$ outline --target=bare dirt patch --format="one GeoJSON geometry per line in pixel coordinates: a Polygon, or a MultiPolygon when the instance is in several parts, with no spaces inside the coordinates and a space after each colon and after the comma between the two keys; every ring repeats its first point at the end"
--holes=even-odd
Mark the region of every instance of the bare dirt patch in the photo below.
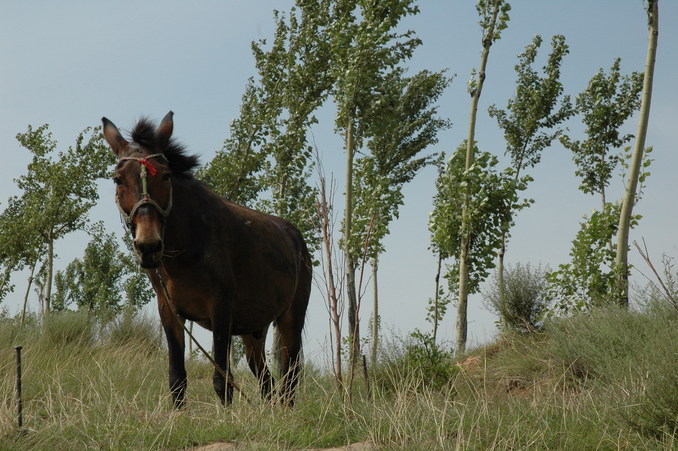
{"type": "MultiPolygon", "coordinates": [[[[241,449],[248,449],[248,444],[233,442],[218,442],[198,447],[190,448],[190,451],[233,451],[241,449]]],[[[367,441],[365,442],[360,442],[347,445],[342,447],[324,448],[308,448],[307,451],[369,451],[377,449],[372,443],[367,441]]],[[[257,444],[250,443],[249,445],[255,445],[257,444]]]]}

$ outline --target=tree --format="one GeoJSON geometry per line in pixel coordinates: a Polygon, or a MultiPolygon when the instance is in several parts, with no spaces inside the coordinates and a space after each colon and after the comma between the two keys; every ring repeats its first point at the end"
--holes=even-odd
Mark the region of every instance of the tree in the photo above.
{"type": "MultiPolygon", "coordinates": [[[[500,38],[502,32],[507,26],[509,18],[510,4],[502,0],[478,0],[476,8],[480,17],[480,24],[483,33],[481,59],[479,70],[472,72],[468,88],[472,99],[466,143],[465,170],[471,170],[475,157],[474,152],[476,143],[475,138],[476,119],[478,106],[486,76],[486,68],[490,49],[493,43],[500,38]]],[[[468,324],[467,312],[469,288],[471,233],[470,220],[471,208],[470,204],[471,200],[470,186],[463,187],[466,192],[462,200],[461,235],[461,241],[458,254],[459,270],[458,299],[456,325],[456,353],[460,356],[465,350],[468,324]]]]}
{"type": "Polygon", "coordinates": [[[329,21],[325,2],[309,3],[302,5],[300,13],[294,8],[287,18],[276,10],[275,14],[276,28],[275,35],[268,49],[266,40],[251,43],[258,76],[249,80],[242,101],[240,115],[231,125],[231,132],[222,149],[197,175],[217,192],[232,200],[288,219],[300,229],[311,249],[317,248],[318,239],[314,221],[316,192],[308,182],[312,165],[312,147],[308,142],[307,132],[312,125],[317,122],[313,114],[322,104],[328,93],[330,82],[327,72],[328,44],[318,37],[319,30],[329,21]]]}
{"type": "Polygon", "coordinates": [[[33,154],[32,162],[28,166],[28,172],[14,181],[24,193],[10,199],[7,214],[9,221],[0,221],[0,225],[9,228],[0,232],[0,236],[11,241],[12,227],[22,231],[23,243],[11,243],[8,254],[3,256],[5,266],[14,269],[26,264],[34,269],[39,261],[44,259],[46,270],[44,285],[45,293],[42,309],[43,316],[49,313],[53,274],[54,256],[54,242],[73,231],[86,229],[88,224],[87,213],[98,199],[96,183],[99,179],[107,176],[108,165],[113,162],[111,155],[103,144],[101,135],[96,128],[88,127],[78,135],[75,145],[64,152],[56,152],[57,143],[53,140],[46,124],[35,129],[29,126],[27,132],[18,134],[17,138],[21,145],[33,154]]]}
{"type": "Polygon", "coordinates": [[[339,273],[341,267],[336,260],[336,248],[334,226],[335,225],[333,208],[336,185],[332,179],[328,182],[319,161],[317,167],[320,178],[320,186],[317,204],[317,217],[321,234],[320,264],[322,272],[320,288],[324,288],[328,311],[332,328],[330,334],[334,333],[334,342],[333,355],[335,375],[338,387],[343,388],[342,343],[341,319],[343,311],[343,305],[341,293],[343,285],[343,279],[339,273]]]}
{"type": "Polygon", "coordinates": [[[2,278],[0,284],[0,302],[9,293],[13,291],[14,286],[11,282],[11,277],[14,272],[29,267],[30,273],[28,287],[26,291],[26,298],[30,292],[30,287],[36,266],[41,255],[44,250],[38,235],[34,229],[24,230],[26,211],[27,206],[21,202],[19,197],[14,196],[9,199],[8,205],[0,215],[0,248],[2,252],[0,256],[0,266],[2,270],[2,278]]]}
{"type": "Polygon", "coordinates": [[[154,293],[146,277],[138,268],[138,264],[130,252],[121,251],[113,234],[105,234],[101,227],[97,227],[91,240],[86,247],[82,259],[77,258],[67,265],[66,270],[56,272],[55,283],[56,289],[53,304],[54,310],[65,310],[71,305],[99,316],[113,316],[127,309],[134,312],[152,300],[154,293]]]}
{"type": "MultiPolygon", "coordinates": [[[[519,61],[515,68],[517,74],[516,91],[513,98],[509,99],[505,111],[493,105],[489,108],[489,115],[495,118],[503,131],[507,147],[505,153],[510,156],[515,182],[528,169],[539,163],[542,153],[561,132],[556,127],[574,113],[569,96],[563,96],[563,87],[560,81],[560,70],[563,58],[569,51],[563,36],[559,35],[553,36],[551,43],[552,50],[540,75],[533,67],[543,39],[538,34],[518,57],[519,61]]],[[[513,224],[513,216],[521,209],[530,204],[510,204],[506,207],[512,211],[504,217],[509,221],[503,224],[501,244],[498,254],[498,265],[497,278],[500,296],[504,291],[504,260],[506,249],[506,242],[513,224]]]]}
{"type": "Polygon", "coordinates": [[[230,124],[230,135],[225,141],[222,149],[217,151],[213,159],[197,171],[196,177],[202,180],[216,192],[230,200],[248,206],[253,206],[260,193],[265,187],[259,181],[258,174],[262,170],[266,156],[265,152],[261,148],[264,138],[268,133],[269,124],[268,113],[274,102],[268,98],[266,91],[259,87],[250,79],[243,94],[239,117],[230,124]]]}
{"type": "MultiPolygon", "coordinates": [[[[436,180],[436,194],[434,198],[434,208],[430,216],[429,229],[431,233],[432,248],[437,252],[440,260],[454,257],[452,264],[447,266],[445,275],[450,293],[459,293],[462,247],[467,245],[466,260],[467,275],[466,282],[467,295],[478,292],[482,281],[486,279],[492,269],[500,246],[504,231],[504,224],[512,222],[512,210],[509,205],[516,207],[526,205],[528,201],[520,201],[519,193],[524,190],[531,179],[527,176],[523,176],[516,181],[512,167],[499,172],[497,157],[487,152],[481,152],[474,146],[474,164],[467,171],[465,163],[467,145],[464,141],[450,158],[436,180]],[[463,220],[468,222],[466,228],[462,229],[463,220]],[[466,240],[461,233],[468,233],[466,240]]],[[[457,353],[464,351],[457,346],[457,353]]]]}
{"type": "MultiPolygon", "coordinates": [[[[570,250],[571,262],[559,265],[557,270],[547,273],[550,295],[553,299],[555,311],[565,313],[572,311],[588,311],[592,306],[606,304],[615,300],[617,277],[615,262],[616,249],[613,240],[619,226],[620,204],[607,202],[606,189],[609,185],[616,167],[625,163],[624,155],[618,149],[633,138],[631,134],[621,135],[619,129],[640,106],[641,75],[635,72],[628,76],[620,75],[620,60],[616,59],[607,75],[601,69],[592,78],[584,91],[576,97],[576,111],[582,115],[586,136],[584,140],[575,140],[565,134],[560,136],[561,143],[573,153],[573,158],[577,168],[575,173],[581,180],[579,188],[582,192],[600,196],[601,209],[594,211],[582,223],[570,250]]],[[[637,216],[633,218],[633,225],[641,218],[637,216]]],[[[642,174],[641,181],[648,175],[642,174]]],[[[644,166],[650,165],[648,159],[644,166]]]]}
{"type": "Polygon", "coordinates": [[[327,1],[302,3],[299,11],[293,8],[286,23],[282,16],[276,14],[277,31],[276,42],[282,41],[283,45],[275,45],[266,53],[262,48],[263,43],[253,45],[259,71],[263,80],[273,74],[284,83],[278,89],[281,99],[279,112],[267,141],[269,157],[265,165],[263,185],[270,188],[270,196],[263,196],[258,205],[262,210],[272,212],[293,222],[303,234],[311,250],[318,249],[318,232],[315,222],[315,201],[318,191],[309,183],[313,164],[313,147],[309,144],[308,131],[318,121],[314,115],[328,96],[332,81],[327,66],[330,50],[329,42],[318,38],[330,19],[327,1]]]}
{"type": "MultiPolygon", "coordinates": [[[[427,309],[427,318],[432,324],[431,342],[436,346],[439,326],[447,310],[448,305],[452,300],[450,293],[446,291],[441,283],[442,265],[442,261],[450,257],[444,243],[448,243],[448,236],[439,232],[445,227],[446,217],[439,214],[437,210],[442,208],[446,201],[446,194],[442,194],[442,196],[434,198],[434,209],[430,218],[428,226],[431,234],[431,243],[429,249],[431,249],[436,257],[437,263],[437,270],[434,278],[435,284],[434,297],[429,299],[427,309]]],[[[444,179],[446,169],[445,154],[441,153],[436,159],[435,164],[437,171],[437,179],[436,183],[437,193],[436,197],[441,195],[441,190],[445,189],[445,184],[441,181],[444,179]]]]}
{"type": "Polygon", "coordinates": [[[383,86],[367,114],[365,137],[369,153],[356,161],[353,190],[355,198],[360,200],[353,210],[352,255],[361,255],[364,251],[372,266],[372,282],[375,287],[372,323],[372,363],[376,363],[376,353],[378,342],[378,307],[377,272],[379,255],[384,252],[383,240],[388,235],[390,223],[399,216],[399,208],[404,202],[402,188],[424,167],[432,162],[434,156],[421,156],[422,150],[437,141],[437,134],[440,129],[449,126],[449,122],[436,117],[437,108],[434,104],[451,80],[441,72],[422,71],[412,77],[403,77],[403,69],[396,69],[384,79],[383,86]]]}
{"type": "Polygon", "coordinates": [[[346,156],[345,206],[344,211],[342,245],[345,257],[346,290],[348,302],[348,319],[352,362],[359,356],[359,327],[355,273],[360,254],[356,255],[352,237],[354,209],[354,164],[357,151],[362,148],[369,126],[369,112],[380,97],[376,94],[385,86],[383,82],[402,62],[410,59],[414,50],[421,42],[411,30],[399,34],[395,30],[403,17],[419,12],[413,0],[384,0],[377,2],[365,2],[353,0],[340,0],[334,2],[332,26],[327,30],[332,47],[331,69],[334,81],[332,93],[337,109],[335,124],[343,139],[346,156]]]}
{"type": "Polygon", "coordinates": [[[585,193],[600,194],[602,208],[606,205],[606,191],[616,167],[624,158],[620,151],[614,152],[634,137],[630,134],[621,135],[619,129],[640,106],[640,92],[642,88],[642,75],[636,71],[626,77],[620,74],[620,61],[618,57],[613,63],[607,76],[601,68],[589,82],[586,89],[576,97],[576,112],[582,115],[582,121],[585,126],[586,140],[574,140],[569,136],[564,134],[560,135],[560,142],[573,153],[573,159],[577,168],[574,174],[581,178],[579,189],[585,193]]]}
{"type": "Polygon", "coordinates": [[[622,201],[617,238],[617,245],[615,263],[617,272],[617,300],[620,305],[628,307],[628,241],[632,220],[632,212],[633,206],[636,201],[636,191],[641,174],[641,170],[650,110],[658,34],[658,0],[648,0],[646,11],[648,16],[648,44],[643,84],[643,88],[638,128],[628,175],[626,190],[622,201]]]}

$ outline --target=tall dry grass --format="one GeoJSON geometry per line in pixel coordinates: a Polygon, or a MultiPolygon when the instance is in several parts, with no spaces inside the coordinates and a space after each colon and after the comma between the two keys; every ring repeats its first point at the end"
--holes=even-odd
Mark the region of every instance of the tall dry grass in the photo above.
{"type": "Polygon", "coordinates": [[[381,367],[371,372],[372,397],[358,383],[351,405],[330,376],[307,364],[300,386],[296,408],[288,409],[258,401],[255,379],[245,370],[237,370],[236,379],[254,403],[236,399],[232,407],[222,407],[213,392],[209,364],[193,360],[188,362],[189,385],[185,410],[173,411],[167,388],[167,361],[156,323],[146,319],[125,318],[103,326],[76,314],[53,318],[47,325],[29,324],[20,328],[13,319],[0,319],[0,343],[10,343],[0,354],[0,449],[183,449],[219,441],[236,442],[238,449],[300,449],[334,447],[364,441],[379,449],[452,449],[475,450],[536,449],[674,449],[678,411],[678,322],[671,311],[660,310],[632,313],[613,309],[548,324],[542,334],[505,334],[489,346],[474,351],[462,366],[446,372],[440,369],[441,360],[428,362],[421,355],[437,355],[436,359],[447,359],[446,354],[415,354],[418,369],[413,371],[411,342],[392,343],[381,367]],[[24,345],[24,431],[17,432],[13,344],[24,345]]]}

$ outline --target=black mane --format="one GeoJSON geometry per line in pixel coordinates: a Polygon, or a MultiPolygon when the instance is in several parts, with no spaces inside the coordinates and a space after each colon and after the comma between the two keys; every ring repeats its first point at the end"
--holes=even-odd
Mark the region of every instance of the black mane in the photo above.
{"type": "MultiPolygon", "coordinates": [[[[187,176],[191,175],[193,170],[200,164],[196,155],[187,155],[185,147],[179,143],[172,137],[165,148],[160,149],[164,154],[174,175],[180,175],[187,176]]],[[[132,141],[148,149],[156,149],[156,124],[148,118],[141,118],[134,127],[131,133],[132,141]]]]}

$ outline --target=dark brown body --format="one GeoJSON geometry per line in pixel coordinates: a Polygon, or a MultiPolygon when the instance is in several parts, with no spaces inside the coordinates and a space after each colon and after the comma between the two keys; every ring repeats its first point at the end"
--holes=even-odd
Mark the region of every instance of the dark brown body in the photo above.
{"type": "MultiPolygon", "coordinates": [[[[169,382],[176,407],[183,405],[186,386],[184,359],[185,346],[183,320],[191,320],[212,331],[214,359],[222,369],[228,370],[228,352],[232,335],[241,335],[245,345],[248,364],[260,382],[263,395],[269,398],[273,382],[265,362],[265,339],[269,325],[275,320],[282,338],[282,385],[280,392],[282,401],[291,406],[300,364],[301,337],[311,286],[311,259],[303,239],[297,229],[286,220],[258,212],[223,199],[211,191],[186,171],[187,157],[171,143],[166,128],[172,129],[172,116],[170,112],[151,138],[134,140],[136,128],[131,143],[123,141],[113,123],[104,119],[104,135],[121,161],[116,169],[117,197],[121,210],[128,214],[142,194],[133,181],[139,178],[140,158],[160,152],[163,158],[156,157],[150,162],[157,173],[148,177],[148,195],[158,206],[142,204],[129,221],[140,263],[149,270],[148,274],[158,297],[158,306],[169,349],[169,382]],[[170,299],[166,298],[160,277],[167,287],[170,299]],[[171,206],[166,218],[158,211],[171,206]]],[[[232,388],[215,369],[214,387],[222,402],[232,402],[232,388]]],[[[190,165],[195,165],[195,159],[188,158],[190,165]]]]}

